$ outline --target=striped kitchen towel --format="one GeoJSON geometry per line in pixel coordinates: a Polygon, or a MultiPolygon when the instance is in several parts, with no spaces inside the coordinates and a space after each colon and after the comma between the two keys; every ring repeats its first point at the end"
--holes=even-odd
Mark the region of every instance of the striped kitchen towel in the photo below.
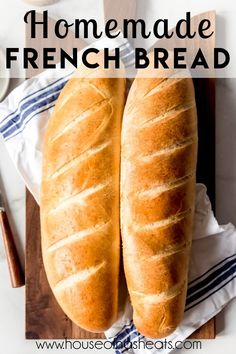
{"type": "MultiPolygon", "coordinates": [[[[116,354],[127,353],[143,354],[148,353],[167,353],[174,349],[177,343],[184,341],[189,335],[215,315],[236,295],[236,231],[233,225],[219,226],[211,210],[211,205],[206,193],[206,188],[202,185],[197,185],[196,194],[195,226],[189,276],[189,285],[184,318],[181,324],[172,335],[160,341],[151,341],[138,333],[132,320],[132,308],[128,299],[125,307],[120,312],[118,321],[105,333],[110,340],[116,354]]],[[[39,201],[39,195],[41,176],[42,144],[45,128],[54,106],[62,89],[70,77],[73,71],[71,67],[61,71],[59,69],[55,80],[55,72],[49,70],[30,80],[26,81],[12,92],[0,106],[0,132],[11,157],[17,169],[23,178],[28,188],[32,193],[37,201],[39,201]]],[[[121,49],[123,60],[126,66],[130,66],[133,59],[133,51],[128,42],[123,40],[118,43],[114,40],[109,43],[110,47],[119,45],[121,49]]],[[[98,48],[104,46],[100,41],[96,43],[98,48]]]]}

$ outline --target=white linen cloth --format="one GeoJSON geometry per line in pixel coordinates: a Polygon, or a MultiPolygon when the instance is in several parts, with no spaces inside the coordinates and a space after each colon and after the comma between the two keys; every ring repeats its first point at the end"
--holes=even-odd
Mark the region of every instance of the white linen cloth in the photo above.
{"type": "MultiPolygon", "coordinates": [[[[172,346],[177,342],[186,339],[189,335],[215,315],[236,295],[236,228],[231,224],[219,226],[212,212],[210,202],[207,196],[205,186],[198,184],[196,188],[196,205],[194,238],[190,266],[188,292],[185,313],[183,321],[174,333],[165,339],[172,342],[172,346]]],[[[55,74],[49,70],[30,80],[26,81],[12,92],[0,105],[0,130],[10,155],[16,167],[28,188],[39,203],[39,195],[41,176],[42,142],[46,125],[60,92],[72,74],[72,68],[61,71],[61,78],[55,79],[55,74]]],[[[128,299],[126,306],[121,312],[118,321],[105,334],[111,340],[117,354],[128,352],[138,354],[149,353],[169,353],[174,347],[170,346],[164,349],[139,348],[135,343],[140,340],[147,342],[147,338],[142,337],[137,331],[132,321],[132,309],[128,299]]],[[[133,57],[133,51],[128,41],[109,41],[109,47],[119,45],[122,49],[122,56],[125,64],[129,65],[133,57]]]]}

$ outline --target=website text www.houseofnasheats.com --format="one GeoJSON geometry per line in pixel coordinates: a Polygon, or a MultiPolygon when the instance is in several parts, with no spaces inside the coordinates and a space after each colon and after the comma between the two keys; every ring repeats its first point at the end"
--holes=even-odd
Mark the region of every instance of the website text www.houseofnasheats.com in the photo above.
{"type": "Polygon", "coordinates": [[[169,340],[157,341],[145,340],[145,341],[141,339],[136,341],[117,341],[115,342],[107,340],[73,340],[65,339],[63,340],[53,340],[49,341],[47,340],[35,341],[36,347],[39,350],[51,349],[66,350],[105,350],[115,349],[117,353],[123,353],[127,350],[132,350],[130,349],[139,350],[145,349],[152,350],[172,350],[176,349],[197,350],[202,350],[202,341],[198,340],[189,340],[173,342],[169,340]]]}

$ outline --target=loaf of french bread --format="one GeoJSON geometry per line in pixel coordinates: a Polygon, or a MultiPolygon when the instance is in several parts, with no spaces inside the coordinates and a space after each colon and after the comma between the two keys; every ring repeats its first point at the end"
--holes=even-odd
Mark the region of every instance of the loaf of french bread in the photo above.
{"type": "Polygon", "coordinates": [[[195,189],[195,178],[197,154],[197,120],[193,82],[190,78],[155,78],[155,71],[145,79],[145,72],[141,71],[135,80],[131,88],[126,105],[123,121],[122,131],[121,164],[121,222],[125,273],[134,313],[134,322],[140,333],[148,337],[160,338],[168,335],[175,330],[182,318],[185,304],[189,258],[192,236],[195,189]]]}
{"type": "Polygon", "coordinates": [[[46,130],[44,145],[42,187],[41,185],[41,214],[42,248],[44,264],[48,280],[52,290],[59,304],[71,320],[79,326],[89,331],[100,332],[109,328],[116,319],[118,303],[118,286],[120,243],[119,205],[120,167],[120,144],[121,124],[125,95],[125,79],[113,77],[112,73],[107,70],[103,72],[102,68],[92,73],[84,67],[80,67],[73,78],[66,84],[59,98],[46,130]]]}

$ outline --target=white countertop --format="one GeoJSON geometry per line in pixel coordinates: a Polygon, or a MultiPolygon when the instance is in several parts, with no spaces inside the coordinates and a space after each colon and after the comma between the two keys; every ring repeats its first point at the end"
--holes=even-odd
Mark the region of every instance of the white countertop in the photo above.
{"type": "MultiPolygon", "coordinates": [[[[236,103],[235,99],[236,95],[236,79],[223,79],[217,81],[216,150],[216,212],[219,223],[228,223],[229,221],[236,224],[236,153],[236,103]]],[[[11,289],[9,279],[8,272],[1,238],[0,240],[0,312],[1,316],[0,327],[0,345],[4,350],[4,354],[32,354],[38,351],[35,345],[34,341],[26,341],[24,338],[24,308],[25,304],[24,293],[24,288],[18,289],[11,289]]],[[[0,137],[0,169],[9,207],[9,214],[11,218],[11,224],[18,241],[18,246],[22,262],[24,257],[25,231],[25,188],[23,182],[17,173],[0,137]]],[[[217,318],[216,324],[217,334],[216,340],[204,341],[201,353],[211,354],[217,354],[224,350],[229,354],[235,352],[236,342],[236,300],[233,300],[217,318]]],[[[1,2],[0,7],[0,14],[2,6],[9,6],[9,9],[17,6],[22,8],[22,14],[29,6],[18,0],[8,0],[8,2],[1,2]]],[[[14,20],[14,11],[9,11],[9,18],[0,21],[0,33],[9,30],[9,23],[14,20]]],[[[66,10],[65,1],[62,0],[60,6],[53,5],[53,12],[56,18],[62,16],[66,10]]],[[[9,91],[20,82],[16,80],[12,80],[9,91]]],[[[213,8],[211,0],[209,0],[209,8],[213,8]]],[[[104,353],[113,353],[113,351],[104,350],[104,353]]],[[[54,352],[63,353],[62,349],[54,352]]],[[[67,0],[67,5],[69,1],[73,2],[76,0],[67,0]]],[[[42,354],[48,351],[41,350],[42,354]]],[[[227,1],[225,1],[225,8],[227,5],[227,1]]],[[[12,30],[11,38],[14,34],[12,30]]],[[[70,352],[79,352],[71,350],[70,352]]],[[[215,0],[216,3],[220,2],[215,0]]]]}

